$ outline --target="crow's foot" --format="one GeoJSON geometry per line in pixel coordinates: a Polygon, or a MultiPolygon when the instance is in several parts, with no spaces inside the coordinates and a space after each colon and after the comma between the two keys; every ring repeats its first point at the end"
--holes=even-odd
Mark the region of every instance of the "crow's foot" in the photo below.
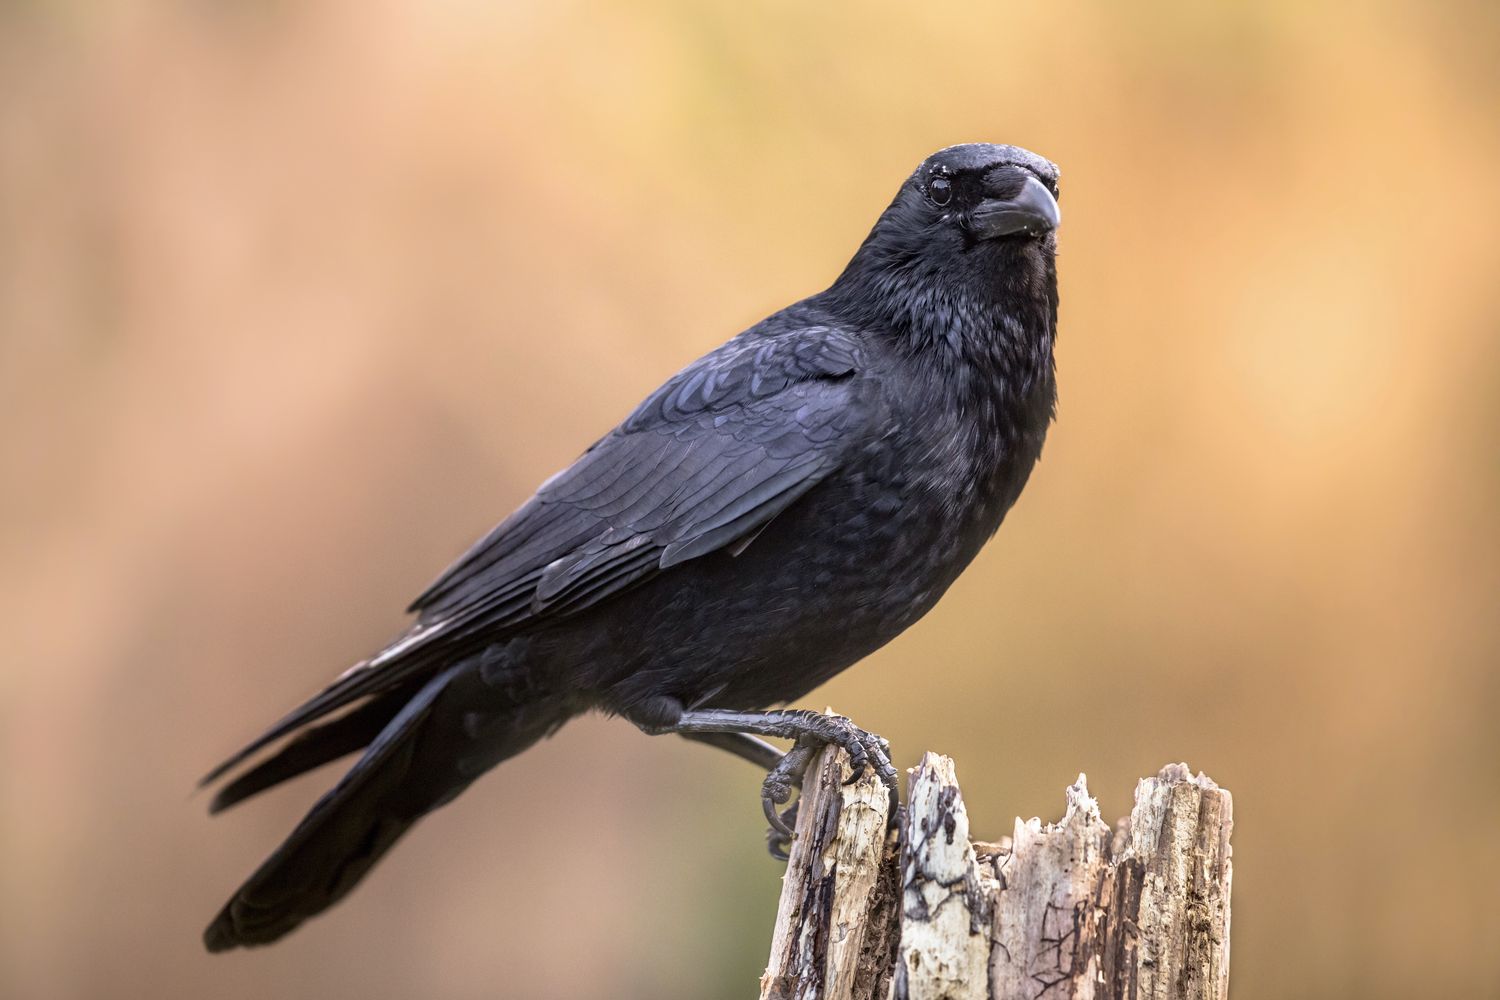
{"type": "Polygon", "coordinates": [[[642,727],[654,732],[675,732],[685,735],[738,733],[794,739],[797,744],[772,767],[762,787],[762,807],[773,830],[768,837],[772,854],[779,856],[792,835],[790,816],[776,809],[790,799],[792,789],[800,785],[801,778],[817,749],[828,744],[838,746],[849,754],[852,773],[846,783],[853,783],[873,768],[889,792],[893,822],[899,810],[898,775],[890,760],[888,741],[859,728],[849,718],[803,710],[783,710],[764,712],[747,712],[719,709],[698,709],[684,712],[671,724],[642,727]]]}

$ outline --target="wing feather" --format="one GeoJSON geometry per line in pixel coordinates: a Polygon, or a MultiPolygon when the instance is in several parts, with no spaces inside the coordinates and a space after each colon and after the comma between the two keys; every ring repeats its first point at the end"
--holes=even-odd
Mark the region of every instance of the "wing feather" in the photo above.
{"type": "Polygon", "coordinates": [[[860,347],[851,337],[825,328],[806,328],[773,336],[750,331],[685,369],[644,401],[621,425],[546,483],[523,506],[468,550],[411,605],[418,623],[384,651],[354,667],[213,772],[210,781],[269,744],[334,711],[444,667],[465,650],[542,620],[577,613],[665,570],[724,548],[736,555],[768,524],[837,468],[850,441],[858,439],[863,416],[853,375],[860,365],[860,347]]]}

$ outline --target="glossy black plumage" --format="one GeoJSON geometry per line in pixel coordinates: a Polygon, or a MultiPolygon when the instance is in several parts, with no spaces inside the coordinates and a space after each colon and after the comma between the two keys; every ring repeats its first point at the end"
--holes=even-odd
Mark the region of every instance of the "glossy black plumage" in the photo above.
{"type": "Polygon", "coordinates": [[[620,714],[651,731],[670,731],[687,710],[754,710],[796,698],[896,635],[932,606],[998,526],[1038,457],[1055,398],[1052,357],[1057,298],[1053,265],[1056,171],[1050,163],[1015,147],[971,145],[936,153],[909,178],[834,286],[768,318],[680,372],[460,559],[415,601],[416,625],[387,649],[355,667],[208,776],[211,781],[281,738],[298,733],[281,751],[225,787],[214,803],[218,809],[361,746],[367,753],[226,906],[204,937],[213,950],[274,940],[341,897],[413,821],[457,794],[479,774],[589,708],[620,714]]]}

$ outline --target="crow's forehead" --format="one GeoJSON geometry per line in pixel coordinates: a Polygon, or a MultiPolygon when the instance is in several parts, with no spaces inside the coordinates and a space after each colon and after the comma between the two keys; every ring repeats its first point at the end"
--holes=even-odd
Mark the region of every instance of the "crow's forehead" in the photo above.
{"type": "Polygon", "coordinates": [[[984,171],[1002,165],[1017,166],[1027,169],[1048,182],[1055,183],[1058,177],[1058,168],[1051,161],[1020,147],[996,144],[972,143],[952,146],[932,154],[919,169],[918,174],[924,176],[984,171]]]}

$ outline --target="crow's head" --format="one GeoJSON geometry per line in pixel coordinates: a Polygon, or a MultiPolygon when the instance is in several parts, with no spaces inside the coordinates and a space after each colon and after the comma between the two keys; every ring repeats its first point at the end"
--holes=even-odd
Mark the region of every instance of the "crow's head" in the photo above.
{"type": "Polygon", "coordinates": [[[903,327],[925,327],[925,333],[952,336],[956,321],[990,322],[997,311],[1013,315],[1037,303],[1049,311],[1055,307],[1054,232],[1061,219],[1057,198],[1058,169],[1052,162],[1017,146],[976,143],[952,146],[931,155],[905,181],[832,291],[846,302],[873,306],[875,313],[903,327]]]}
{"type": "Polygon", "coordinates": [[[921,255],[933,252],[961,252],[991,241],[1045,240],[1061,221],[1057,192],[1058,169],[1049,161],[1020,147],[976,143],[952,146],[933,154],[909,177],[871,235],[885,252],[921,255]]]}

